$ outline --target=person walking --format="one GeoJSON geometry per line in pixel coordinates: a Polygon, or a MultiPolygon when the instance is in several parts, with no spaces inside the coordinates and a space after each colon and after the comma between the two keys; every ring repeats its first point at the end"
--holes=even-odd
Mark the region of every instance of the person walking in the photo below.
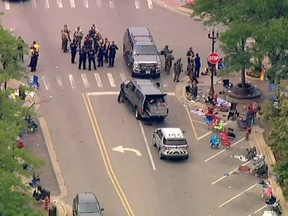
{"type": "Polygon", "coordinates": [[[118,49],[118,48],[114,41],[112,41],[112,43],[109,48],[109,54],[108,52],[109,58],[109,66],[107,67],[114,67],[114,63],[116,55],[116,53],[118,49]]]}
{"type": "Polygon", "coordinates": [[[120,102],[124,103],[123,97],[124,93],[124,84],[123,82],[120,86],[120,91],[117,99],[118,103],[122,103],[120,102]]]}
{"type": "Polygon", "coordinates": [[[71,63],[74,64],[75,63],[75,59],[77,51],[77,46],[78,48],[77,41],[74,39],[70,45],[71,55],[71,63]]]}
{"type": "Polygon", "coordinates": [[[81,68],[83,64],[83,70],[86,70],[86,66],[87,54],[86,50],[84,46],[82,46],[82,47],[79,51],[79,64],[78,69],[82,69],[81,68]]]}
{"type": "Polygon", "coordinates": [[[181,62],[181,58],[179,58],[174,64],[174,77],[173,81],[175,82],[179,82],[179,77],[181,73],[183,70],[183,64],[181,62]]]}
{"type": "Polygon", "coordinates": [[[91,63],[93,63],[94,70],[97,70],[95,60],[95,54],[96,54],[94,50],[94,49],[91,48],[88,52],[88,70],[91,71],[91,63]]]}
{"type": "Polygon", "coordinates": [[[198,53],[196,53],[196,56],[194,60],[195,64],[195,75],[198,79],[199,77],[201,65],[201,61],[200,57],[198,53]]]}

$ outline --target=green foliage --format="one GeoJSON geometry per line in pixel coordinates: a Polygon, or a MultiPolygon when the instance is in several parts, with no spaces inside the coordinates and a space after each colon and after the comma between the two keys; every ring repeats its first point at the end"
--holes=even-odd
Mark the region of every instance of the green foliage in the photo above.
{"type": "Polygon", "coordinates": [[[284,161],[280,161],[275,165],[274,170],[277,174],[279,180],[278,181],[281,186],[283,194],[286,200],[288,200],[288,161],[286,160],[284,161]]]}

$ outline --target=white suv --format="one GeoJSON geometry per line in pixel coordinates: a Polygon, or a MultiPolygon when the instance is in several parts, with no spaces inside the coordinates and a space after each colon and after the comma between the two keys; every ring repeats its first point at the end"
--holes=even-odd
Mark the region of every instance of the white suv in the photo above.
{"type": "Polygon", "coordinates": [[[157,128],[153,133],[152,141],[153,145],[157,148],[158,151],[158,155],[160,159],[167,158],[181,158],[188,159],[189,155],[188,150],[188,146],[187,141],[184,135],[182,130],[179,128],[157,128]]]}

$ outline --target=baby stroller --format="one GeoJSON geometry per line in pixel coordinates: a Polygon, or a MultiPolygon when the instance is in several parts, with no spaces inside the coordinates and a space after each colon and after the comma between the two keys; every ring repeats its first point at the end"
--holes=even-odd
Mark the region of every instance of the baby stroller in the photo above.
{"type": "Polygon", "coordinates": [[[252,163],[253,171],[258,177],[262,177],[266,179],[268,178],[268,167],[266,163],[265,162],[265,157],[262,155],[254,157],[252,163]]]}

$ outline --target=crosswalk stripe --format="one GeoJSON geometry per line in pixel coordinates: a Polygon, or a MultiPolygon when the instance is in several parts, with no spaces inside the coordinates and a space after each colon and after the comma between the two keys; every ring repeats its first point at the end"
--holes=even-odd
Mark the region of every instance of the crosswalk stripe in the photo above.
{"type": "Polygon", "coordinates": [[[140,9],[140,4],[139,0],[135,0],[135,5],[136,9],[140,9]]]}
{"type": "Polygon", "coordinates": [[[64,88],[63,84],[59,75],[55,75],[56,81],[58,86],[62,89],[64,89],[64,88]]]}
{"type": "Polygon", "coordinates": [[[102,81],[101,81],[99,73],[94,73],[94,76],[98,87],[103,87],[102,81]]]}
{"type": "Polygon", "coordinates": [[[75,2],[74,0],[70,0],[70,4],[71,8],[75,8],[76,7],[75,2]]]}
{"type": "Polygon", "coordinates": [[[115,6],[113,0],[109,0],[109,4],[110,8],[115,8],[115,6]]]}
{"type": "Polygon", "coordinates": [[[90,87],[86,74],[81,74],[81,75],[85,88],[89,88],[90,87]]]}
{"type": "Polygon", "coordinates": [[[152,0],[147,0],[148,4],[148,8],[151,9],[153,9],[153,4],[152,0]]]}
{"type": "Polygon", "coordinates": [[[59,8],[63,8],[63,5],[62,0],[56,0],[57,4],[57,5],[59,8]]]}
{"type": "Polygon", "coordinates": [[[6,10],[10,10],[10,5],[9,1],[4,1],[5,7],[6,10]]]}
{"type": "Polygon", "coordinates": [[[107,73],[108,79],[110,83],[111,87],[116,87],[116,85],[113,77],[111,73],[107,73]]]}
{"type": "Polygon", "coordinates": [[[124,73],[120,73],[120,75],[122,82],[126,80],[126,77],[124,73]]]}
{"type": "Polygon", "coordinates": [[[36,8],[36,0],[31,0],[31,2],[32,8],[36,8]]]}
{"type": "Polygon", "coordinates": [[[87,8],[89,7],[88,2],[88,0],[83,0],[84,7],[87,8]]]}
{"type": "Polygon", "coordinates": [[[50,8],[49,0],[45,0],[45,8],[48,9],[50,8]]]}
{"type": "Polygon", "coordinates": [[[75,87],[75,82],[74,78],[72,74],[68,74],[69,79],[72,89],[75,89],[76,85],[75,87]]]}
{"type": "Polygon", "coordinates": [[[50,88],[49,83],[43,75],[42,77],[43,83],[45,87],[46,90],[49,90],[50,88]]]}
{"type": "Polygon", "coordinates": [[[96,0],[97,7],[100,8],[101,6],[101,0],[96,0]]]}

